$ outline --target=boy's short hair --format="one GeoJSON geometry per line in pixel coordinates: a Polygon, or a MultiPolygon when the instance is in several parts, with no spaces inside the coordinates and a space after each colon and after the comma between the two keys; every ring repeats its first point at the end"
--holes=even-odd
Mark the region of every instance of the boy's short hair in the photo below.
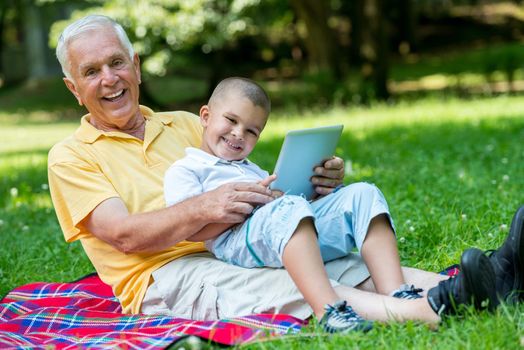
{"type": "Polygon", "coordinates": [[[226,95],[229,91],[237,91],[250,100],[255,106],[259,106],[265,110],[269,114],[271,110],[271,104],[269,96],[261,86],[251,79],[240,77],[230,77],[221,81],[215,88],[208,102],[210,105],[226,95]]]}

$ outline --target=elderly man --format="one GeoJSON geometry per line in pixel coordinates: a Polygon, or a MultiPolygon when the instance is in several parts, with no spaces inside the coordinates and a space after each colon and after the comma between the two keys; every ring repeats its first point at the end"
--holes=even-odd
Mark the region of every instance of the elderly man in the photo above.
{"type": "MultiPolygon", "coordinates": [[[[85,106],[88,111],[74,135],[55,145],[49,153],[49,179],[52,198],[61,227],[68,242],[79,240],[101,278],[110,285],[126,313],[158,313],[194,319],[215,319],[262,312],[287,313],[306,319],[312,312],[285,271],[278,269],[245,269],[220,262],[205,251],[203,243],[185,241],[189,237],[201,231],[206,237],[215,237],[232,225],[243,222],[256,206],[272,201],[270,189],[255,183],[231,183],[166,208],[162,193],[164,171],[176,160],[184,156],[185,147],[199,147],[202,130],[195,115],[184,112],[155,112],[139,104],[140,62],[121,26],[105,16],[91,15],[76,21],[63,31],[57,47],[57,55],[65,75],[64,82],[80,104],[85,106]]],[[[508,240],[490,259],[474,250],[462,256],[463,272],[457,278],[448,279],[433,273],[407,268],[399,270],[407,282],[429,290],[429,295],[412,300],[403,300],[379,294],[359,256],[346,252],[342,257],[326,263],[326,269],[340,297],[349,302],[358,313],[368,319],[381,320],[419,320],[437,323],[441,313],[453,313],[458,304],[472,304],[479,309],[486,299],[492,307],[498,302],[496,295],[505,300],[516,290],[522,289],[522,262],[524,210],[518,210],[508,240]]],[[[319,195],[328,195],[340,184],[343,176],[343,161],[337,157],[317,168],[313,182],[319,195]]],[[[383,200],[382,194],[373,186],[356,186],[354,197],[374,195],[383,200]]],[[[376,249],[375,254],[383,254],[385,259],[398,259],[396,248],[389,253],[376,249]]],[[[356,209],[348,212],[358,221],[365,214],[356,209]]],[[[385,232],[394,237],[390,221],[385,221],[385,232]]]]}

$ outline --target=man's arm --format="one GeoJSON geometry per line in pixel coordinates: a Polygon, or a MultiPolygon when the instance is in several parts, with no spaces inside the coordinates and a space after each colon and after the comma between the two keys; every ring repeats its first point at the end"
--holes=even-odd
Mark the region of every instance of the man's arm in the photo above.
{"type": "Polygon", "coordinates": [[[212,191],[193,197],[167,208],[146,213],[130,214],[121,198],[109,198],[98,205],[82,222],[92,234],[121,251],[126,253],[163,250],[191,237],[191,240],[201,240],[216,237],[231,225],[241,222],[250,214],[256,205],[265,204],[272,200],[271,191],[258,183],[228,183],[212,191]]]}

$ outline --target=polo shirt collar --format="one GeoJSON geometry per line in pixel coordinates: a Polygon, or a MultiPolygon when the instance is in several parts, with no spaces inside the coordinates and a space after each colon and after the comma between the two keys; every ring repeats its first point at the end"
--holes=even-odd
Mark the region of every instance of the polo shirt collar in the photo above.
{"type": "Polygon", "coordinates": [[[249,164],[249,160],[247,158],[240,160],[231,161],[225,160],[210,154],[200,149],[192,147],[185,148],[186,155],[201,162],[205,164],[211,165],[215,165],[220,163],[225,164],[249,164]]]}
{"type": "MultiPolygon", "coordinates": [[[[123,132],[113,131],[108,132],[100,130],[93,126],[89,121],[91,117],[90,112],[82,117],[80,127],[75,132],[75,137],[79,140],[85,143],[93,143],[101,136],[129,138],[134,137],[123,132]]],[[[146,120],[146,134],[145,138],[147,138],[149,129],[153,126],[153,133],[152,138],[156,137],[161,130],[160,125],[154,126],[155,123],[149,123],[156,121],[152,118],[155,114],[153,110],[145,106],[140,105],[139,107],[142,114],[146,120]]],[[[175,116],[166,114],[157,114],[158,118],[154,118],[159,120],[161,124],[166,125],[170,124],[175,116]]]]}

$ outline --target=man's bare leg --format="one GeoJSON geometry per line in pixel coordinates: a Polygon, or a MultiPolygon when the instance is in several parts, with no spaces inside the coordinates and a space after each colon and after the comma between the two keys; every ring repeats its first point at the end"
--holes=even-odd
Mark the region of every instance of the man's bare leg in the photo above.
{"type": "MultiPolygon", "coordinates": [[[[405,283],[410,285],[414,285],[418,288],[423,288],[421,295],[425,296],[428,290],[437,285],[441,281],[448,279],[448,276],[441,275],[436,273],[408,267],[402,267],[402,272],[404,277],[405,283]]],[[[368,278],[363,282],[355,287],[360,290],[365,291],[376,293],[377,291],[374,284],[372,279],[368,278]]]]}
{"type": "Polygon", "coordinates": [[[435,324],[439,322],[440,318],[433,310],[430,306],[426,298],[408,300],[396,298],[356,289],[348,286],[341,285],[334,288],[341,299],[345,299],[359,315],[366,319],[380,321],[405,321],[410,320],[426,322],[431,324],[435,324]]]}

